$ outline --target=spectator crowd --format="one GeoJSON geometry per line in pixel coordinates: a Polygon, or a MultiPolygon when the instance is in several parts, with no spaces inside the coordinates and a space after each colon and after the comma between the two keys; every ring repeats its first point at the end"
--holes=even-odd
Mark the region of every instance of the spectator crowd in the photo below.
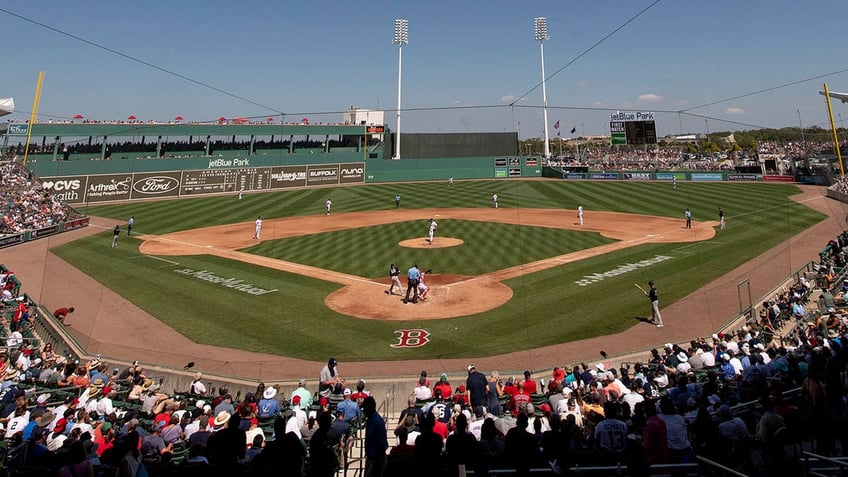
{"type": "Polygon", "coordinates": [[[0,194],[2,218],[0,225],[0,234],[13,234],[55,225],[73,217],[75,212],[42,187],[40,182],[25,168],[13,159],[0,161],[0,194]]]}

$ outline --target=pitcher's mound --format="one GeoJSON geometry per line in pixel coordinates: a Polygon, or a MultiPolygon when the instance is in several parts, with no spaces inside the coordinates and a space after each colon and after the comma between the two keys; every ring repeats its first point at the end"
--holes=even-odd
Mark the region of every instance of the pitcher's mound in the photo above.
{"type": "Polygon", "coordinates": [[[461,239],[446,237],[435,237],[434,242],[430,244],[427,237],[422,237],[420,238],[410,239],[399,242],[399,246],[410,248],[444,248],[457,246],[462,244],[465,242],[461,239]]]}

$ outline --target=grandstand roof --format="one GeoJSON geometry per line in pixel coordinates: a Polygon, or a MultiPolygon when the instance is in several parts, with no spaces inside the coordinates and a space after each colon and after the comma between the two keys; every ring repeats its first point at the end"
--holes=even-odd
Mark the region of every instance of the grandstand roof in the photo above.
{"type": "MultiPolygon", "coordinates": [[[[333,135],[359,135],[384,133],[384,126],[345,125],[341,124],[210,124],[184,124],[180,123],[160,124],[114,122],[116,123],[34,123],[31,135],[36,136],[63,137],[102,136],[121,137],[148,136],[233,136],[269,136],[274,135],[278,136],[333,135]]],[[[28,123],[0,123],[0,136],[26,136],[28,123]]]]}

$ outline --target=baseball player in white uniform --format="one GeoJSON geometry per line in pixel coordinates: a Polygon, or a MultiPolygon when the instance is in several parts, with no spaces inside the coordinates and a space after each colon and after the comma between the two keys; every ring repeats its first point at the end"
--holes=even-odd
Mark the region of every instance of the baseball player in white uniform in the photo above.
{"type": "Polygon", "coordinates": [[[492,195],[492,199],[493,205],[494,208],[498,208],[498,196],[496,193],[492,195]]]}
{"type": "Polygon", "coordinates": [[[419,291],[419,300],[427,300],[427,295],[429,291],[429,287],[425,283],[425,276],[433,272],[429,269],[420,273],[419,283],[418,287],[419,291]]]}
{"type": "Polygon", "coordinates": [[[326,215],[330,215],[332,205],[332,201],[328,198],[325,203],[326,213],[326,215]]]}
{"type": "Polygon", "coordinates": [[[429,238],[428,240],[429,244],[432,244],[434,239],[434,234],[437,227],[437,225],[436,221],[432,218],[431,218],[428,225],[429,229],[429,238]]]}
{"type": "Polygon", "coordinates": [[[260,239],[260,235],[262,226],[262,221],[261,216],[258,216],[255,222],[255,233],[253,239],[258,240],[260,239]]]}
{"type": "Polygon", "coordinates": [[[583,209],[582,205],[578,204],[578,214],[579,224],[582,225],[583,225],[583,209]]]}

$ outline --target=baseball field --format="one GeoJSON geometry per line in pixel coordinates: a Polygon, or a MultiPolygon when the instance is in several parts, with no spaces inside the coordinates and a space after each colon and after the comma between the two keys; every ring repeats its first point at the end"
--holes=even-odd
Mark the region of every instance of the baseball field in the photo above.
{"type": "MultiPolygon", "coordinates": [[[[122,235],[117,248],[110,248],[111,230],[54,248],[55,254],[196,343],[320,361],[331,355],[346,361],[432,359],[489,356],[612,334],[645,324],[649,302],[634,285],[656,281],[664,308],[732,269],[822,220],[825,216],[790,198],[800,192],[793,184],[685,183],[673,189],[670,184],[654,182],[575,182],[540,180],[493,181],[458,181],[452,188],[443,182],[367,185],[245,195],[240,201],[235,195],[90,207],[88,214],[112,219],[124,229],[128,216],[136,217],[133,237],[122,235]],[[426,301],[413,305],[387,294],[389,263],[398,263],[403,273],[414,263],[432,272],[427,281],[432,290],[426,301]],[[434,245],[426,245],[427,223],[432,217],[438,224],[434,245]],[[253,240],[254,219],[263,216],[262,240],[253,240]],[[684,228],[683,214],[687,206],[693,212],[693,229],[684,228]],[[718,230],[718,207],[724,208],[728,228],[718,230]],[[577,204],[584,206],[585,225],[577,224],[577,204]],[[332,214],[324,215],[324,200],[333,199],[332,214]],[[499,194],[499,209],[492,208],[491,195],[499,194]],[[401,194],[400,206],[395,208],[394,194],[401,194]]],[[[714,328],[724,322],[706,313],[714,328]]]]}

